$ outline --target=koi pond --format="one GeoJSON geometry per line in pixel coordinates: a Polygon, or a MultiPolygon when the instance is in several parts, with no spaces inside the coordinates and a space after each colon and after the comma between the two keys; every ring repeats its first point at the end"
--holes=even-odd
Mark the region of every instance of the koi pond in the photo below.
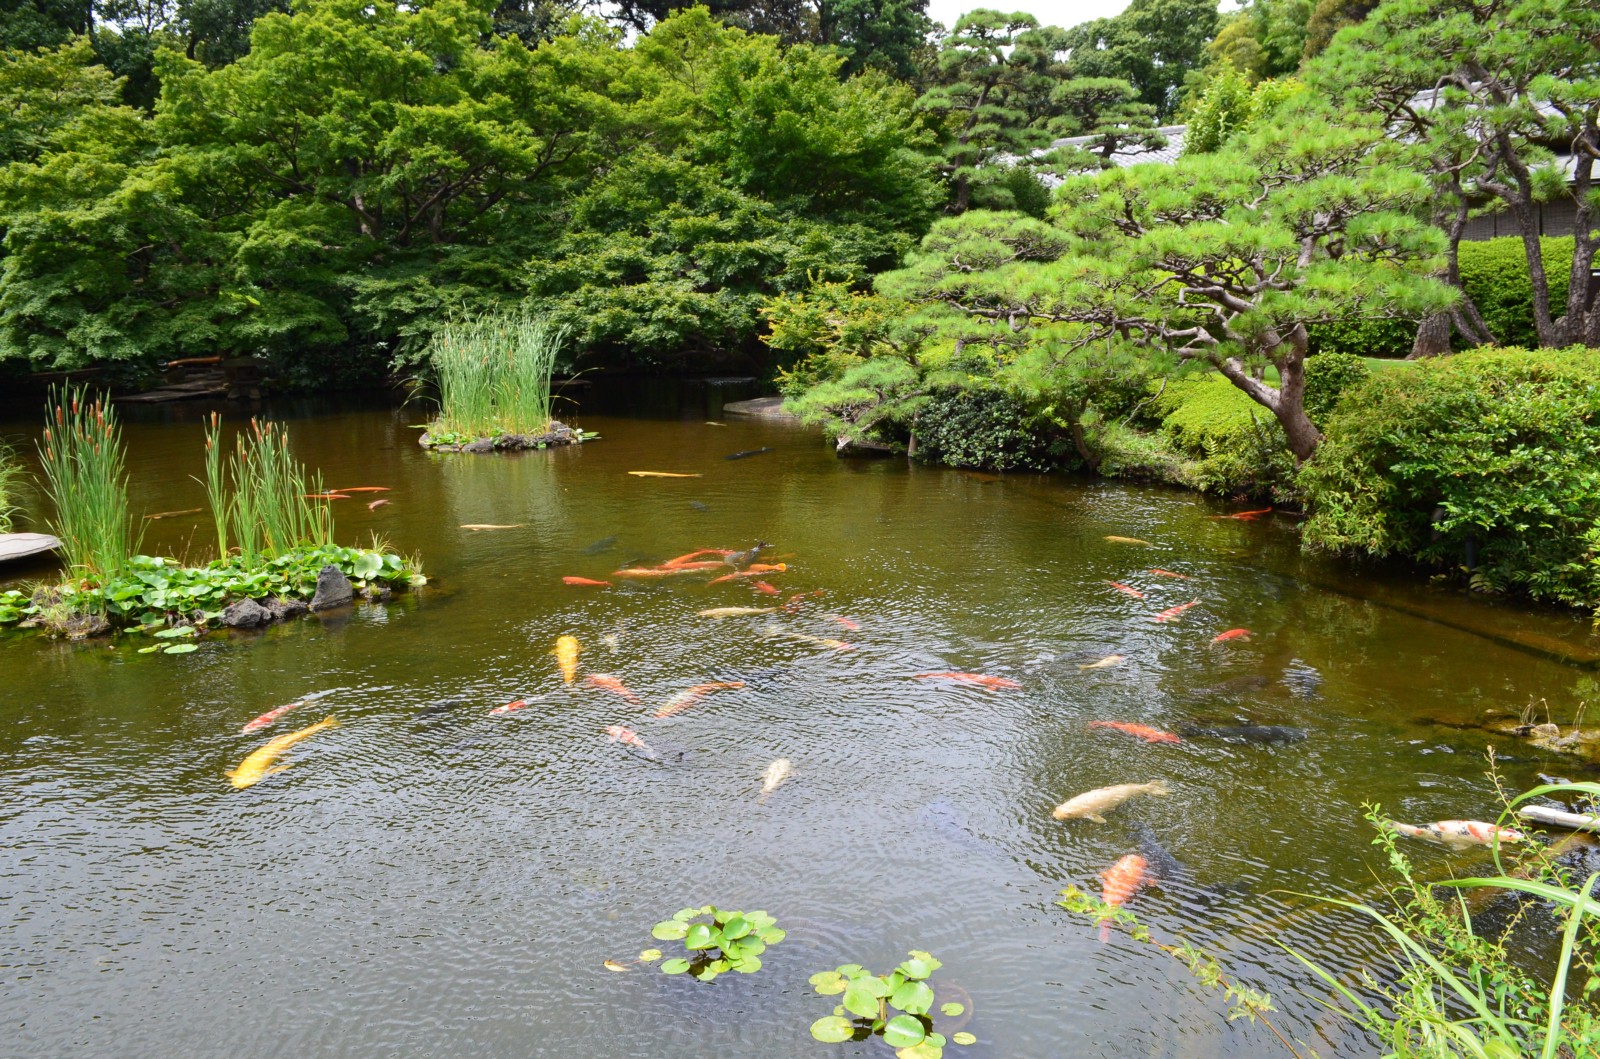
{"type": "MultiPolygon", "coordinates": [[[[489,456],[427,453],[417,445],[417,408],[268,406],[328,484],[390,488],[333,503],[341,543],[380,538],[422,560],[426,588],[253,631],[209,633],[189,655],[139,654],[137,636],[69,643],[18,630],[0,635],[0,1012],[7,1056],[423,1056],[766,1057],[892,1056],[884,1040],[824,1045],[807,1028],[834,1008],[807,980],[849,961],[885,973],[915,948],[943,961],[930,983],[977,1041],[946,1056],[1261,1057],[1286,1054],[1265,1027],[1226,1020],[1226,1004],[1168,955],[1056,906],[1065,885],[1099,893],[1101,871],[1153,842],[1179,863],[1128,901],[1163,941],[1185,938],[1216,953],[1240,984],[1273,994],[1279,1026],[1325,1056],[1373,1054],[1371,1045],[1315,1003],[1327,992],[1281,946],[1294,946],[1342,976],[1376,967],[1374,928],[1297,895],[1376,897],[1380,867],[1361,805],[1375,801],[1403,822],[1497,817],[1485,753],[1496,743],[1505,786],[1525,790],[1543,772],[1593,779],[1574,761],[1463,725],[1491,710],[1547,709],[1564,725],[1596,697],[1600,645],[1582,617],[1484,603],[1402,571],[1353,568],[1301,556],[1290,518],[1224,519],[1242,507],[1165,489],[1060,477],[973,474],[884,460],[843,460],[810,428],[723,413],[737,389],[688,384],[587,394],[565,420],[601,438],[572,448],[489,456]],[[768,912],[788,937],[767,949],[760,972],[701,982],[635,962],[658,922],[700,904],[768,912]],[[768,540],[762,577],[615,577],[702,549],[744,549],[768,540]],[[240,791],[227,776],[268,740],[334,716],[338,723],[284,752],[286,769],[240,791]],[[1051,819],[1057,804],[1096,787],[1156,782],[1171,794],[1139,796],[1095,821],[1051,819]],[[1301,729],[1273,742],[1230,741],[1225,726],[1301,729]],[[565,684],[552,647],[565,635],[577,639],[576,679],[565,684]],[[1098,720],[1186,733],[1178,743],[1147,742],[1098,720]],[[244,724],[291,702],[305,703],[257,732],[244,724]]],[[[203,508],[200,406],[125,410],[136,512],[203,508]]],[[[212,533],[199,512],[146,522],[145,552],[183,557],[212,533]]],[[[1407,842],[1420,871],[1439,877],[1486,868],[1487,856],[1407,842]]],[[[0,588],[57,574],[50,564],[0,568],[0,588]]],[[[0,426],[26,452],[38,427],[31,411],[0,426]]],[[[1517,934],[1535,954],[1546,936],[1517,934]]]]}

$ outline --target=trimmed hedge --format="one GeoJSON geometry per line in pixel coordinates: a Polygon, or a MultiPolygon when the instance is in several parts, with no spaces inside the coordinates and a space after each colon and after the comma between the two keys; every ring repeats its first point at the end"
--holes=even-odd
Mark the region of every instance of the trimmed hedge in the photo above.
{"type": "Polygon", "coordinates": [[[1600,351],[1575,347],[1564,351],[1511,349],[1483,350],[1417,362],[1374,374],[1351,390],[1325,426],[1327,439],[1297,477],[1312,514],[1304,529],[1306,547],[1350,554],[1401,555],[1438,568],[1463,570],[1470,549],[1477,551],[1471,584],[1494,592],[1518,587],[1533,598],[1593,609],[1600,608],[1600,351]]]}

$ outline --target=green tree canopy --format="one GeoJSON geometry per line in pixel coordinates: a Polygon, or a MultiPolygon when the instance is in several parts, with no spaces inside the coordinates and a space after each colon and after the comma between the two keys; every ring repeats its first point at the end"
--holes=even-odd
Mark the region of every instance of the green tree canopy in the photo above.
{"type": "Polygon", "coordinates": [[[1111,77],[1128,81],[1137,89],[1139,101],[1154,107],[1159,120],[1167,120],[1176,112],[1187,73],[1202,66],[1205,46],[1216,33],[1218,17],[1216,4],[1210,0],[1133,0],[1122,13],[1114,17],[1090,21],[1067,31],[1066,42],[1075,75],[1089,77],[1111,77]]]}

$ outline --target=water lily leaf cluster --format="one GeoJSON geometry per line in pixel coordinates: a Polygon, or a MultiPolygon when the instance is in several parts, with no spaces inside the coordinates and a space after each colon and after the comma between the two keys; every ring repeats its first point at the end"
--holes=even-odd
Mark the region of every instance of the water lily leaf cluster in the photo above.
{"type": "MultiPolygon", "coordinates": [[[[897,1059],[939,1059],[947,1043],[970,1044],[976,1040],[970,1033],[954,1033],[948,1037],[933,1030],[931,1015],[936,1003],[934,991],[927,981],[943,964],[926,952],[912,949],[907,959],[887,974],[875,974],[858,964],[846,964],[811,976],[809,980],[819,995],[841,997],[833,1013],[814,1022],[809,1030],[814,1038],[829,1044],[879,1036],[896,1050],[897,1059]]],[[[938,1006],[940,1013],[950,1018],[964,1013],[964,1005],[948,1002],[938,1006]]]]}
{"type": "Polygon", "coordinates": [[[667,974],[688,974],[701,981],[710,981],[728,970],[748,974],[761,969],[760,957],[768,947],[784,940],[787,932],[777,927],[774,918],[764,911],[745,912],[719,909],[709,904],[697,908],[684,908],[652,928],[652,936],[661,941],[682,941],[688,956],[663,960],[661,970],[667,974]]]}
{"type": "Polygon", "coordinates": [[[295,549],[272,558],[249,562],[236,555],[198,567],[185,567],[170,558],[139,555],[130,558],[126,574],[100,585],[70,582],[30,594],[17,590],[0,591],[0,625],[37,623],[50,609],[102,613],[114,625],[162,626],[215,620],[227,604],[238,599],[310,599],[315,593],[318,572],[327,564],[339,568],[357,588],[417,586],[427,583],[416,564],[392,553],[333,545],[295,549]]]}

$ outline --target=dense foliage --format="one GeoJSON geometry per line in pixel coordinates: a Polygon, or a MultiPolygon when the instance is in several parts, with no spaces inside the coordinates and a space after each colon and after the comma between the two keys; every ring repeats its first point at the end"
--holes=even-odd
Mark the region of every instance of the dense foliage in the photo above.
{"type": "Polygon", "coordinates": [[[1375,374],[1352,389],[1328,424],[1328,440],[1298,479],[1313,513],[1304,530],[1308,545],[1342,553],[1404,556],[1444,570],[1465,570],[1476,586],[1495,591],[1518,589],[1538,599],[1600,609],[1600,352],[1576,348],[1565,351],[1482,351],[1401,366],[1375,374]]]}

